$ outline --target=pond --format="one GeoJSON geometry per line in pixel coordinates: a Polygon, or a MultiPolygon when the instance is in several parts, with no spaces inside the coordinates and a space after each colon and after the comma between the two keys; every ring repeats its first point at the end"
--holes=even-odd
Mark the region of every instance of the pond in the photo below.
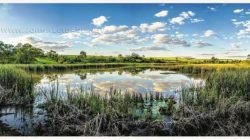
{"type": "MultiPolygon", "coordinates": [[[[143,94],[160,92],[165,98],[170,96],[177,100],[178,100],[182,88],[186,87],[190,87],[192,85],[199,85],[205,82],[200,78],[195,78],[190,75],[183,74],[165,70],[157,69],[145,69],[116,69],[84,70],[77,70],[60,73],[53,72],[49,73],[36,74],[37,80],[35,87],[36,90],[49,90],[56,86],[62,95],[70,90],[74,90],[80,87],[87,91],[92,89],[98,93],[108,93],[111,89],[115,89],[121,91],[121,93],[125,92],[130,93],[139,93],[143,94]]],[[[30,135],[34,134],[34,126],[39,125],[45,121],[46,116],[46,112],[38,107],[44,100],[43,95],[37,95],[34,104],[29,108],[16,107],[10,106],[0,108],[0,122],[15,130],[23,135],[30,135]]],[[[158,108],[165,105],[165,102],[152,102],[152,112],[154,116],[157,116],[157,112],[154,110],[159,110],[158,108]]],[[[134,111],[137,116],[144,116],[147,111],[145,107],[147,103],[146,102],[143,108],[136,108],[134,111]]]]}

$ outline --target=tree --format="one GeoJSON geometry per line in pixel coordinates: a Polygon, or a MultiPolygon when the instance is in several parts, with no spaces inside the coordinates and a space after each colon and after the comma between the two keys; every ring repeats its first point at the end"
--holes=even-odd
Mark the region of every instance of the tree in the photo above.
{"type": "Polygon", "coordinates": [[[46,56],[49,58],[57,61],[58,59],[58,53],[57,55],[56,51],[50,50],[50,51],[46,53],[46,56]]]}
{"type": "Polygon", "coordinates": [[[250,60],[250,53],[247,57],[247,60],[250,60]]]}
{"type": "Polygon", "coordinates": [[[0,58],[1,62],[6,63],[10,62],[11,60],[12,62],[14,51],[14,46],[10,44],[4,44],[1,40],[0,42],[0,58]]]}
{"type": "Polygon", "coordinates": [[[214,64],[218,59],[216,57],[212,57],[211,60],[214,64]]]}
{"type": "Polygon", "coordinates": [[[85,51],[81,51],[80,54],[80,56],[86,57],[87,55],[85,51]]]}
{"type": "Polygon", "coordinates": [[[16,62],[19,63],[27,64],[32,63],[35,59],[36,57],[43,56],[44,54],[44,52],[40,49],[32,47],[32,45],[27,43],[25,44],[20,47],[20,45],[17,49],[16,47],[16,53],[15,58],[16,56],[16,62]]]}

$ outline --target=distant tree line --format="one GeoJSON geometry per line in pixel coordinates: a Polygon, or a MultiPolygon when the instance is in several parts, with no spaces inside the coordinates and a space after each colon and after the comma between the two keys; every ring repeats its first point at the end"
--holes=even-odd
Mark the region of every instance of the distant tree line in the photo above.
{"type": "MultiPolygon", "coordinates": [[[[223,60],[213,57],[210,59],[205,59],[201,60],[192,58],[187,58],[183,60],[182,60],[177,57],[175,59],[171,60],[172,59],[158,58],[148,57],[142,56],[136,53],[133,53],[129,55],[124,55],[120,54],[117,56],[97,56],[87,55],[86,51],[82,51],[77,55],[59,55],[56,51],[52,50],[45,52],[41,49],[35,47],[30,44],[22,44],[20,43],[15,46],[10,44],[6,44],[0,41],[0,63],[8,63],[27,64],[36,63],[36,59],[39,58],[43,58],[47,60],[51,60],[57,62],[55,63],[67,64],[88,63],[172,63],[176,64],[187,63],[194,63],[198,64],[207,63],[238,63],[242,61],[238,60],[223,60]]],[[[250,58],[250,55],[247,55],[248,59],[250,58]]]]}

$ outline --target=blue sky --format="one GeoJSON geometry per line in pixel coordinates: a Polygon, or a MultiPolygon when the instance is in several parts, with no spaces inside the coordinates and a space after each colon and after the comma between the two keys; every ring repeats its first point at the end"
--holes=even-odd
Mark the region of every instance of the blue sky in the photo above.
{"type": "Polygon", "coordinates": [[[13,44],[22,43],[29,43],[46,51],[51,50],[55,50],[62,54],[78,54],[81,50],[85,50],[88,54],[105,55],[115,55],[122,54],[126,55],[135,52],[142,55],[149,56],[185,56],[201,58],[209,58],[213,56],[221,58],[236,58],[243,59],[249,52],[250,47],[249,43],[250,33],[250,4],[0,4],[0,37],[2,41],[13,44]]]}

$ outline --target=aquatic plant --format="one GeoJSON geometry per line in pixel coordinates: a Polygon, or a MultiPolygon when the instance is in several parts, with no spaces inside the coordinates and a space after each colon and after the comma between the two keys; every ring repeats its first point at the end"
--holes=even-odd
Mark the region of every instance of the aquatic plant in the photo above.
{"type": "MultiPolygon", "coordinates": [[[[44,108],[47,112],[48,116],[48,123],[51,130],[53,130],[53,135],[135,135],[139,128],[143,131],[143,135],[146,135],[146,131],[151,127],[165,127],[162,120],[157,119],[157,120],[152,117],[150,112],[147,117],[135,117],[134,111],[137,107],[138,103],[140,103],[144,106],[149,103],[146,108],[150,111],[152,109],[149,109],[155,101],[159,98],[163,100],[163,96],[159,93],[155,95],[149,92],[147,96],[137,93],[122,92],[119,90],[113,89],[111,88],[109,92],[103,93],[99,93],[93,90],[87,91],[80,87],[71,91],[69,87],[63,97],[58,95],[58,91],[55,87],[57,86],[52,86],[52,89],[48,90],[39,90],[39,94],[45,95],[46,102],[40,107],[44,108]],[[143,128],[146,124],[147,128],[143,128]]],[[[166,108],[164,113],[171,114],[166,112],[172,109],[166,108]]],[[[157,130],[158,131],[162,131],[165,129],[157,130]]],[[[164,101],[168,102],[166,98],[164,101]]]]}

